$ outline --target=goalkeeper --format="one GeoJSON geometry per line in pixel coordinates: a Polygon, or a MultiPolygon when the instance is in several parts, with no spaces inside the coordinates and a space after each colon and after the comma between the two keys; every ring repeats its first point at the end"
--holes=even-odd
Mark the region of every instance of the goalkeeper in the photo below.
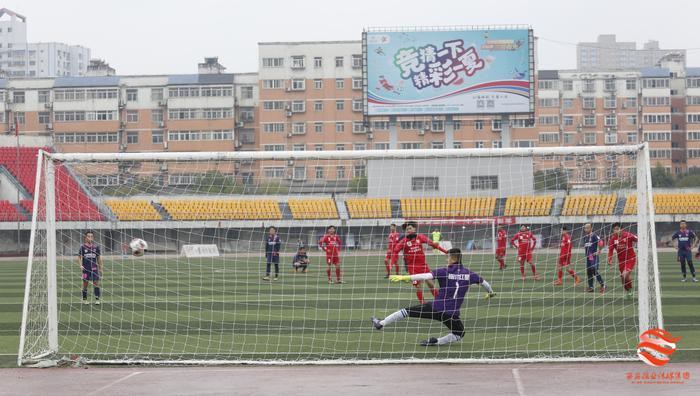
{"type": "Polygon", "coordinates": [[[393,282],[404,281],[408,282],[415,281],[437,279],[440,287],[438,295],[434,301],[400,310],[393,313],[381,320],[375,317],[371,318],[374,328],[379,331],[385,326],[407,317],[430,319],[440,321],[450,330],[449,334],[439,338],[432,337],[419,343],[423,346],[443,345],[458,341],[465,335],[464,326],[459,316],[462,303],[470,285],[478,283],[486,290],[485,299],[489,299],[496,295],[487,281],[461,264],[461,250],[457,248],[449,249],[447,256],[448,266],[427,273],[411,275],[392,275],[389,279],[393,282]]]}

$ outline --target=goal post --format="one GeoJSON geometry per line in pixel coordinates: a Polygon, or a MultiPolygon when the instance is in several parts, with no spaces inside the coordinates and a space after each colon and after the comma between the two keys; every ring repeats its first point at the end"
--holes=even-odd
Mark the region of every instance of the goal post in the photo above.
{"type": "MultiPolygon", "coordinates": [[[[291,364],[635,360],[639,333],[663,326],[648,145],[479,149],[157,153],[38,153],[18,365],[77,355],[92,363],[211,364],[232,363],[291,364]],[[466,331],[460,342],[427,351],[417,341],[448,332],[440,323],[410,318],[376,332],[368,320],[417,304],[416,287],[391,283],[383,276],[408,270],[399,252],[398,268],[385,264],[390,225],[416,220],[419,232],[429,238],[434,226],[462,255],[463,264],[489,281],[498,295],[488,302],[481,299],[480,285],[472,285],[460,312],[466,331]],[[608,289],[586,294],[586,258],[583,252],[584,224],[591,223],[596,234],[606,241],[615,222],[639,236],[634,298],[625,295],[616,266],[608,267],[603,249],[599,271],[608,289]],[[100,277],[101,305],[94,305],[93,284],[88,284],[86,301],[81,298],[81,274],[76,256],[87,230],[93,232],[105,265],[100,277]],[[538,237],[531,264],[519,265],[516,251],[508,244],[505,270],[495,261],[497,226],[503,225],[509,240],[523,227],[538,237]],[[561,228],[566,225],[574,246],[571,266],[584,282],[580,286],[565,272],[562,286],[556,286],[561,228]],[[331,225],[342,240],[338,271],[317,246],[331,225]],[[138,237],[150,246],[143,257],[123,255],[123,247],[138,237]],[[291,265],[301,246],[309,257],[308,269],[291,265]]],[[[431,270],[447,265],[445,258],[425,251],[431,270]]],[[[428,302],[433,299],[426,285],[421,286],[428,302]]]]}

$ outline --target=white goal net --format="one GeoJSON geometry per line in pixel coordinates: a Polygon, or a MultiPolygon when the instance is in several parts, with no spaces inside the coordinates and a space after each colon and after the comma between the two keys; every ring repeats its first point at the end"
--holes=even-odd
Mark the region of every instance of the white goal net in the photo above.
{"type": "Polygon", "coordinates": [[[635,359],[639,333],[662,325],[648,152],[645,145],[636,146],[510,149],[411,150],[328,152],[285,152],[62,154],[41,152],[38,161],[19,357],[20,365],[50,359],[80,357],[93,363],[289,363],[572,360],[635,359]],[[385,276],[447,267],[447,257],[430,244],[461,249],[463,265],[489,282],[496,295],[486,301],[479,283],[471,284],[457,315],[463,327],[460,341],[436,347],[422,347],[419,341],[458,332],[436,320],[409,317],[376,330],[370,321],[419,304],[462,297],[436,278],[433,285],[390,282],[385,276]],[[638,237],[632,275],[625,283],[620,274],[617,252],[608,266],[608,244],[614,222],[638,237]],[[392,224],[396,225],[396,242],[403,247],[424,244],[425,267],[409,248],[387,254],[392,224]],[[569,267],[559,268],[562,228],[566,228],[572,247],[569,267]],[[598,264],[593,263],[587,224],[600,241],[596,246],[598,264]],[[145,241],[149,249],[135,256],[129,243],[136,238],[145,241]],[[418,237],[401,225],[416,222],[418,237]],[[515,247],[526,234],[528,247],[515,247]],[[91,262],[98,246],[100,260],[91,262]]]}

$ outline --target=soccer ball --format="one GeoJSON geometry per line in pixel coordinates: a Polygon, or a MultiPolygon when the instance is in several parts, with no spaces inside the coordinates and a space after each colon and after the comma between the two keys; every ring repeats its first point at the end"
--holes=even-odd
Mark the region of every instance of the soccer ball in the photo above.
{"type": "Polygon", "coordinates": [[[144,240],[137,238],[136,238],[131,241],[129,245],[131,249],[132,253],[132,255],[139,257],[139,256],[143,256],[146,249],[147,250],[148,249],[148,245],[144,240]]]}

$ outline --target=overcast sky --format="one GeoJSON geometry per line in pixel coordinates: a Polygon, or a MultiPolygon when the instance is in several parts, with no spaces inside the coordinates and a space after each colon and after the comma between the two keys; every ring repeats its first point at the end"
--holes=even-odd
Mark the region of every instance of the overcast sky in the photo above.
{"type": "MultiPolygon", "coordinates": [[[[205,56],[217,56],[229,72],[255,71],[257,67],[257,42],[269,41],[360,40],[363,27],[498,24],[531,24],[538,39],[538,60],[540,69],[575,67],[575,43],[581,41],[595,41],[599,33],[616,34],[619,41],[636,41],[638,46],[650,39],[659,40],[662,48],[700,48],[699,1],[600,0],[550,1],[501,0],[497,1],[413,0],[290,1],[249,0],[243,1],[187,0],[122,0],[118,1],[36,0],[4,0],[2,6],[27,16],[29,42],[53,41],[84,45],[92,49],[92,56],[105,59],[121,74],[196,73],[196,64],[205,56]]],[[[688,66],[700,66],[700,49],[688,51],[688,66]]]]}

